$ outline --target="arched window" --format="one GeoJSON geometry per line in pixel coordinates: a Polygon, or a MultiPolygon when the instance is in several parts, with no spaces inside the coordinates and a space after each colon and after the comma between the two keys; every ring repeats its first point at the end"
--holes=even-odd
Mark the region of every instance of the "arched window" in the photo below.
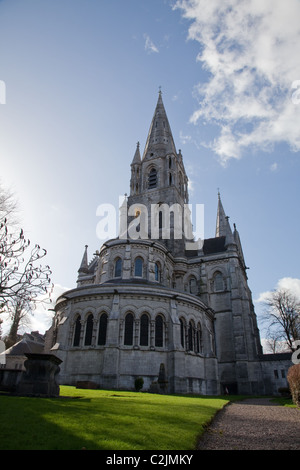
{"type": "Polygon", "coordinates": [[[81,318],[82,317],[78,316],[75,323],[75,330],[74,335],[73,346],[79,346],[80,341],[81,325],[81,318]]]}
{"type": "Polygon", "coordinates": [[[98,345],[105,345],[106,343],[106,337],[107,327],[108,315],[105,313],[103,313],[100,317],[99,327],[98,340],[98,345]]]}
{"type": "Polygon", "coordinates": [[[158,315],[155,320],[155,346],[158,347],[162,347],[163,345],[163,318],[159,315],[158,315]]]}
{"type": "Polygon", "coordinates": [[[91,345],[92,341],[93,325],[93,315],[91,314],[89,314],[88,318],[87,318],[85,334],[85,343],[84,341],[85,346],[91,345]]]}
{"type": "Polygon", "coordinates": [[[183,319],[180,319],[180,333],[181,345],[184,349],[185,345],[185,323],[183,319]]]}
{"type": "Polygon", "coordinates": [[[197,326],[196,337],[196,351],[197,353],[201,353],[202,351],[202,332],[200,323],[199,322],[197,326]]]}
{"type": "Polygon", "coordinates": [[[147,314],[143,314],[141,318],[140,325],[140,345],[143,346],[148,346],[149,342],[149,319],[147,314]]]}
{"type": "Polygon", "coordinates": [[[161,263],[157,262],[155,264],[155,281],[161,282],[161,269],[160,264],[161,263]]]}
{"type": "Polygon", "coordinates": [[[214,277],[214,290],[217,291],[223,291],[224,289],[224,280],[222,274],[219,272],[217,272],[214,277]]]}
{"type": "Polygon", "coordinates": [[[149,174],[148,183],[148,189],[151,189],[156,187],[157,185],[157,172],[155,168],[152,168],[149,174]]]}
{"type": "Polygon", "coordinates": [[[188,350],[190,351],[194,351],[194,343],[195,329],[194,324],[191,320],[189,323],[188,332],[188,350]]]}
{"type": "Polygon", "coordinates": [[[143,277],[143,259],[139,257],[135,259],[134,270],[134,276],[139,277],[143,277]]]}
{"type": "Polygon", "coordinates": [[[134,319],[132,314],[130,313],[128,313],[125,318],[125,328],[124,341],[124,345],[133,345],[133,327],[134,319]]]}
{"type": "Polygon", "coordinates": [[[115,262],[114,277],[121,277],[122,275],[122,262],[121,258],[117,258],[115,262]]]}

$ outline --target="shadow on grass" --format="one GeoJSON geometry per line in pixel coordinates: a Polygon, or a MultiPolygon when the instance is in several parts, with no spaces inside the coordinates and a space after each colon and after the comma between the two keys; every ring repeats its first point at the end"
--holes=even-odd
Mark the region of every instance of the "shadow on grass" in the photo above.
{"type": "MultiPolygon", "coordinates": [[[[67,428],[68,415],[72,414],[74,420],[80,419],[82,412],[75,404],[75,400],[71,398],[57,399],[38,398],[28,397],[0,397],[0,419],[1,423],[0,440],[0,450],[72,450],[86,448],[94,448],[94,441],[82,434],[78,435],[67,428]],[[63,426],[51,421],[51,416],[60,416],[61,423],[65,421],[63,426]]],[[[80,399],[86,404],[90,404],[90,399],[80,399]]]]}
{"type": "Polygon", "coordinates": [[[68,396],[57,398],[36,398],[0,396],[0,416],[1,428],[0,449],[23,450],[78,450],[83,448],[97,450],[194,450],[198,436],[204,431],[206,422],[210,422],[216,411],[224,406],[229,398],[209,397],[179,396],[165,396],[152,394],[100,391],[74,391],[68,396]]]}

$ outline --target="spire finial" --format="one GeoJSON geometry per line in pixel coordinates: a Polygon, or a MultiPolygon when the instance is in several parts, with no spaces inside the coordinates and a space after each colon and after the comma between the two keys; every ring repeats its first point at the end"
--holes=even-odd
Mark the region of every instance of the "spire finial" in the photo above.
{"type": "Polygon", "coordinates": [[[87,273],[88,271],[88,256],[87,251],[88,245],[85,245],[85,249],[81,263],[80,267],[78,271],[80,273],[87,273]]]}
{"type": "Polygon", "coordinates": [[[162,93],[161,88],[163,87],[159,86],[159,95],[163,94],[162,93]]]}

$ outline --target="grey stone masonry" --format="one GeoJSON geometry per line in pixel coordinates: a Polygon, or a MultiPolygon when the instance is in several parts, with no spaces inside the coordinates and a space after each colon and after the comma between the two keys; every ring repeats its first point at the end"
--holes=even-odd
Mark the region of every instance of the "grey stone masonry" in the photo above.
{"type": "MultiPolygon", "coordinates": [[[[117,238],[106,241],[89,263],[86,246],[78,272],[77,287],[66,292],[57,300],[53,324],[46,336],[47,348],[61,359],[59,381],[63,384],[89,383],[102,388],[133,389],[136,377],[144,378],[144,390],[162,393],[198,393],[202,394],[239,393],[253,394],[277,392],[276,380],[271,379],[273,363],[264,360],[251,292],[248,285],[247,272],[240,237],[235,225],[233,231],[218,193],[218,200],[215,236],[190,247],[192,226],[188,205],[188,180],[181,151],[177,152],[160,91],[143,154],[137,144],[130,168],[130,194],[120,207],[120,232],[117,238]]],[[[277,364],[275,370],[281,370],[277,364]]]]}

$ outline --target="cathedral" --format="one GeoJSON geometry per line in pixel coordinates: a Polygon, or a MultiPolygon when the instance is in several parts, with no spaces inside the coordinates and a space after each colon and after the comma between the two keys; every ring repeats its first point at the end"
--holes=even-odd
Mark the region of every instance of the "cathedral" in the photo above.
{"type": "Polygon", "coordinates": [[[277,387],[286,384],[285,376],[287,368],[292,365],[288,358],[277,355],[263,355],[256,316],[247,279],[246,267],[239,234],[235,226],[231,228],[218,193],[215,237],[202,240],[192,240],[192,226],[189,210],[188,180],[181,151],[177,151],[160,91],[143,154],[138,144],[131,163],[130,194],[120,207],[120,227],[118,236],[105,242],[89,262],[86,246],[78,272],[77,287],[66,292],[57,299],[52,327],[46,332],[47,349],[61,359],[59,378],[61,384],[77,385],[83,384],[104,389],[134,390],[136,378],[143,378],[143,390],[161,393],[189,393],[215,395],[226,393],[253,394],[274,392],[277,387]]]}

